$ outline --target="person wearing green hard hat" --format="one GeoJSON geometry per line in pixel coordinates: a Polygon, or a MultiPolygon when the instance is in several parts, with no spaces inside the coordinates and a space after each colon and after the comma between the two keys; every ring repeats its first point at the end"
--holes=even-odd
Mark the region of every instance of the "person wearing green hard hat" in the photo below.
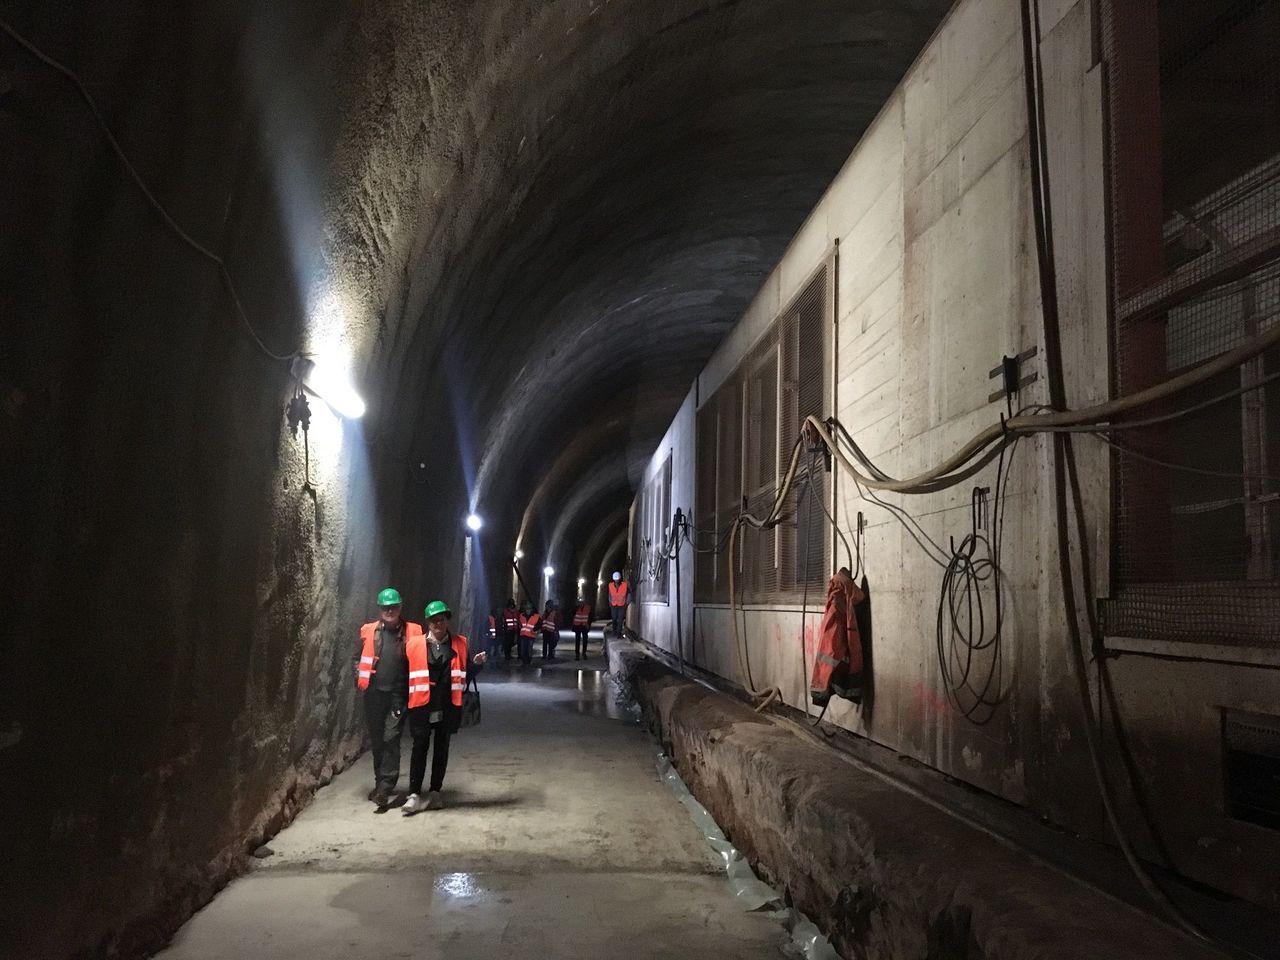
{"type": "Polygon", "coordinates": [[[383,811],[390,805],[399,775],[401,735],[408,698],[409,675],[408,646],[423,639],[423,627],[402,619],[402,598],[395,588],[388,587],[379,592],[376,599],[380,618],[361,626],[354,665],[357,687],[361,691],[366,724],[371,746],[375,783],[367,798],[383,811]]]}
{"type": "Polygon", "coordinates": [[[459,728],[464,688],[487,660],[487,653],[479,652],[469,659],[467,637],[453,634],[450,628],[451,612],[446,602],[435,600],[426,606],[427,634],[410,640],[407,644],[408,670],[408,717],[412,746],[410,769],[410,791],[402,811],[407,817],[424,810],[440,809],[444,805],[441,793],[448,762],[451,737],[459,728]],[[429,749],[432,754],[431,776],[428,793],[422,791],[429,749]]]}

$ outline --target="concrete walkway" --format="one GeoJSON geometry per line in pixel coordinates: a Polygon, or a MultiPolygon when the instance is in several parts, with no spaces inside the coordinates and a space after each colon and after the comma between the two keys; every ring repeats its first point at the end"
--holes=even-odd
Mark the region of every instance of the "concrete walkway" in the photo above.
{"type": "MultiPolygon", "coordinates": [[[[764,916],[742,912],[732,901],[728,884],[684,811],[654,774],[654,744],[636,722],[615,707],[602,658],[575,664],[569,635],[569,659],[545,669],[491,666],[481,675],[483,724],[456,737],[444,792],[447,809],[405,818],[397,808],[379,816],[365,797],[373,781],[368,754],[319,793],[311,806],[270,844],[277,853],[228,888],[187,923],[160,957],[170,960],[469,958],[643,957],[752,959],[779,956],[784,933],[764,916]]],[[[407,783],[409,740],[405,736],[401,786],[407,783]]]]}

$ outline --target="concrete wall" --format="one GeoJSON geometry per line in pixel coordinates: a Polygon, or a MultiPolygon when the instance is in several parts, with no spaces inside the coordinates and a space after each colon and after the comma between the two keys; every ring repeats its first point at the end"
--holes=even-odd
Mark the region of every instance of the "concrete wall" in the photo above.
{"type": "MultiPolygon", "coordinates": [[[[699,377],[699,397],[708,398],[838,241],[838,289],[829,345],[834,357],[829,406],[871,457],[893,476],[911,476],[938,463],[1004,412],[987,375],[1004,354],[1041,349],[1026,371],[1041,374],[1020,403],[1047,402],[1029,177],[1021,26],[1017,0],[961,0],[885,106],[748,310],[699,377]]],[[[995,670],[998,705],[981,724],[966,718],[948,695],[937,654],[936,623],[942,572],[887,509],[860,497],[852,484],[837,475],[833,506],[850,536],[860,510],[867,518],[864,552],[873,620],[873,699],[861,708],[837,700],[826,718],[1079,832],[1107,837],[1083,735],[1060,593],[1049,445],[1040,438],[1020,442],[1009,469],[1002,561],[1006,622],[997,663],[981,653],[977,668],[995,670]]],[[[1126,722],[1177,866],[1184,873],[1264,905],[1280,904],[1274,865],[1280,835],[1224,818],[1217,730],[1221,705],[1280,713],[1277,686],[1266,669],[1121,660],[1114,670],[1126,722]]],[[[1102,67],[1095,55],[1091,2],[1044,3],[1041,34],[1068,402],[1077,407],[1107,399],[1109,386],[1102,67]]],[[[788,606],[745,613],[745,657],[734,650],[728,609],[699,606],[694,615],[692,651],[699,666],[747,686],[780,686],[787,703],[803,708],[812,648],[802,648],[800,611],[788,606]]],[[[995,485],[995,464],[969,482],[935,495],[882,498],[906,509],[944,550],[971,530],[971,488],[995,485]]],[[[1096,592],[1106,596],[1110,473],[1103,448],[1087,438],[1078,442],[1096,592]]],[[[658,453],[693,444],[692,418],[681,415],[658,453]]],[[[636,629],[667,647],[667,633],[656,612],[642,606],[636,629]]],[[[1146,837],[1126,799],[1125,815],[1138,842],[1146,837]]],[[[679,483],[690,489],[693,477],[676,472],[679,483]]]]}

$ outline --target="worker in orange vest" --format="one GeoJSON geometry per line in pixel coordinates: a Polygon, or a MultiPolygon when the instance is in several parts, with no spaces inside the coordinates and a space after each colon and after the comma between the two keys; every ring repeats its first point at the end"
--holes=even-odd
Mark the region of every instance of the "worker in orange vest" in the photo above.
{"type": "Polygon", "coordinates": [[[544,663],[554,659],[559,638],[559,614],[558,603],[553,600],[548,600],[543,613],[541,622],[543,649],[543,658],[544,663]]]}
{"type": "Polygon", "coordinates": [[[573,618],[573,626],[575,637],[575,660],[587,658],[587,643],[591,620],[592,607],[583,597],[579,597],[573,618]]]}
{"type": "Polygon", "coordinates": [[[508,598],[503,614],[503,642],[504,660],[509,662],[512,658],[513,649],[516,645],[521,625],[520,614],[514,599],[508,598]]]}
{"type": "Polygon", "coordinates": [[[525,607],[519,618],[519,656],[522,663],[526,666],[531,666],[533,642],[539,631],[540,616],[531,602],[526,601],[525,607]]]}
{"type": "Polygon", "coordinates": [[[479,651],[469,661],[467,637],[452,634],[450,629],[451,611],[445,602],[437,600],[426,606],[427,634],[414,636],[406,642],[408,669],[408,722],[413,743],[410,767],[410,792],[402,811],[407,816],[444,807],[441,792],[448,762],[451,736],[459,726],[464,689],[470,676],[482,668],[487,660],[487,654],[479,651]],[[426,761],[432,738],[434,742],[429,792],[423,797],[422,790],[426,769],[426,761]]]}
{"type": "Polygon", "coordinates": [[[402,599],[397,589],[387,587],[376,596],[379,618],[361,626],[354,662],[356,684],[362,695],[364,715],[371,746],[375,783],[367,798],[381,810],[388,806],[399,775],[401,734],[407,705],[409,670],[406,645],[423,636],[422,626],[402,620],[402,599]]]}
{"type": "Polygon", "coordinates": [[[612,623],[612,630],[615,637],[622,638],[624,634],[626,609],[630,601],[629,585],[628,581],[624,580],[620,572],[616,571],[612,575],[611,581],[608,587],[610,608],[612,623]]]}
{"type": "Polygon", "coordinates": [[[488,617],[485,648],[488,655],[494,657],[499,656],[501,641],[500,619],[501,610],[496,606],[490,609],[488,617]]]}

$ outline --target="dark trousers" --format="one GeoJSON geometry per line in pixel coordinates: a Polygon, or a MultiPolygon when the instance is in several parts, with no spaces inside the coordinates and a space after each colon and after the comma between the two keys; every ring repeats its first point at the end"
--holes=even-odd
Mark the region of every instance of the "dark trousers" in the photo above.
{"type": "Polygon", "coordinates": [[[532,658],[533,638],[525,636],[522,633],[519,637],[519,654],[520,660],[526,665],[530,665],[532,658]]]}
{"type": "Polygon", "coordinates": [[[365,691],[363,695],[366,725],[371,746],[375,778],[375,786],[390,791],[395,787],[399,775],[400,761],[400,742],[404,719],[404,696],[390,691],[380,691],[372,688],[365,691]]]}
{"type": "Polygon", "coordinates": [[[615,637],[622,637],[623,635],[626,607],[624,606],[611,606],[612,629],[615,637]]]}
{"type": "Polygon", "coordinates": [[[543,660],[554,658],[559,638],[559,630],[552,632],[543,632],[542,636],[543,646],[543,660]]]}
{"type": "Polygon", "coordinates": [[[507,630],[504,633],[503,644],[504,659],[508,661],[512,660],[513,649],[516,645],[518,637],[518,631],[507,630]]]}
{"type": "Polygon", "coordinates": [[[434,724],[427,722],[430,707],[420,707],[409,712],[409,725],[412,742],[410,769],[410,793],[421,793],[426,770],[427,756],[433,736],[435,741],[432,753],[431,776],[429,788],[432,792],[442,789],[447,768],[451,735],[450,728],[451,719],[449,709],[445,711],[442,720],[434,724]]]}
{"type": "Polygon", "coordinates": [[[587,645],[588,641],[589,627],[574,627],[575,641],[575,659],[579,656],[587,657],[587,645]]]}

